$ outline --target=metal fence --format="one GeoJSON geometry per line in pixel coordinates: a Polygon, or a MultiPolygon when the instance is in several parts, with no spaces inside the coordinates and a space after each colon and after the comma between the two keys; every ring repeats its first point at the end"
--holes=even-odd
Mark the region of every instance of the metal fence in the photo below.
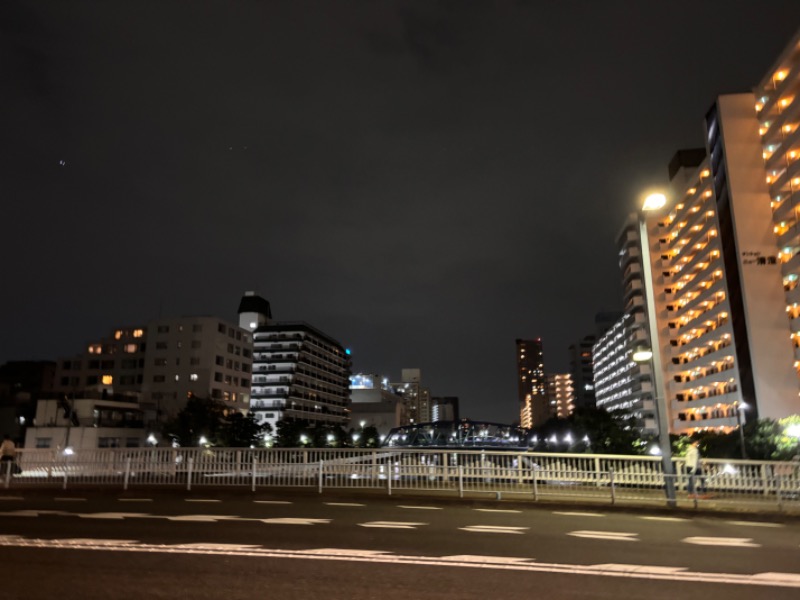
{"type": "Polygon", "coordinates": [[[696,494],[689,494],[691,483],[681,458],[674,458],[675,474],[670,481],[663,476],[661,457],[464,450],[370,449],[309,449],[139,448],[121,449],[77,450],[69,454],[49,449],[20,449],[15,462],[1,463],[0,481],[4,489],[23,487],[49,487],[111,486],[127,490],[152,486],[178,486],[189,489],[205,486],[238,486],[255,490],[282,487],[306,487],[319,489],[379,489],[387,493],[404,492],[562,500],[586,502],[665,505],[667,483],[676,490],[677,507],[722,507],[775,511],[800,512],[800,462],[779,462],[709,459],[704,461],[704,474],[695,481],[696,494]]]}

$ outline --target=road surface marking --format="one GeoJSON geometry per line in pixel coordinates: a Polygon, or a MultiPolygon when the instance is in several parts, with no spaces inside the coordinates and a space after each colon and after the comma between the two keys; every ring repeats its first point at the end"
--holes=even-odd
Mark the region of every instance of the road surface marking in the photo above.
{"type": "Polygon", "coordinates": [[[347,549],[326,548],[320,549],[297,551],[304,554],[315,555],[355,556],[365,557],[372,556],[379,556],[392,553],[391,551],[377,550],[363,550],[347,549]]]}
{"type": "Polygon", "coordinates": [[[11,496],[0,496],[0,500],[15,501],[21,501],[25,499],[23,497],[11,496]]]}
{"type": "Polygon", "coordinates": [[[273,518],[269,519],[256,519],[267,524],[277,524],[300,525],[305,525],[326,524],[330,523],[332,519],[302,518],[273,518]]]}
{"type": "Polygon", "coordinates": [[[167,520],[174,521],[201,522],[215,522],[223,520],[238,520],[239,518],[234,516],[214,515],[175,515],[173,516],[159,516],[156,518],[166,518],[167,520]]]}
{"type": "Polygon", "coordinates": [[[423,510],[443,510],[443,508],[441,507],[424,506],[402,505],[398,505],[398,508],[406,509],[423,510]]]}
{"type": "Polygon", "coordinates": [[[17,511],[0,512],[0,517],[6,517],[4,516],[13,517],[39,517],[39,511],[33,510],[19,510],[17,511]]]}
{"type": "Polygon", "coordinates": [[[673,522],[687,522],[691,520],[689,519],[679,517],[659,516],[640,516],[641,519],[648,520],[658,521],[673,522]]]}
{"type": "Polygon", "coordinates": [[[469,532],[482,533],[491,533],[514,534],[522,534],[530,528],[526,527],[495,526],[482,525],[475,525],[461,528],[458,529],[469,532]]]}
{"type": "Polygon", "coordinates": [[[329,502],[325,502],[324,504],[329,506],[346,507],[363,507],[367,506],[365,504],[355,503],[345,503],[329,502]]]}
{"type": "Polygon", "coordinates": [[[627,541],[632,542],[639,541],[636,537],[637,533],[602,531],[581,530],[570,532],[566,535],[583,538],[589,538],[613,541],[627,541]]]}
{"type": "Polygon", "coordinates": [[[118,501],[127,502],[152,502],[153,500],[149,498],[118,498],[118,501]]]}
{"type": "Polygon", "coordinates": [[[374,522],[361,523],[357,524],[362,527],[373,528],[382,528],[405,529],[414,529],[420,526],[428,525],[428,523],[404,522],[380,521],[372,521],[374,522]]]}
{"type": "Polygon", "coordinates": [[[186,502],[207,503],[219,503],[222,501],[218,499],[185,499],[186,502]]]}
{"type": "Polygon", "coordinates": [[[637,572],[641,570],[652,573],[663,573],[667,574],[684,572],[689,569],[685,567],[649,566],[628,564],[609,563],[607,564],[602,564],[592,565],[591,568],[606,571],[613,571],[623,573],[630,573],[637,572]]]}
{"type": "Polygon", "coordinates": [[[203,547],[184,547],[159,544],[127,543],[110,540],[62,540],[28,539],[17,536],[0,536],[0,546],[11,547],[51,548],[64,551],[77,550],[87,551],[124,552],[276,558],[308,560],[319,560],[387,564],[418,565],[507,570],[575,575],[581,575],[697,583],[727,584],[740,586],[773,587],[800,589],[800,576],[795,573],[781,573],[773,572],[750,574],[715,573],[687,571],[658,566],[636,565],[590,565],[530,562],[516,562],[513,558],[498,562],[478,562],[470,558],[459,561],[451,557],[419,556],[398,555],[346,549],[292,550],[263,548],[211,549],[214,544],[203,547]]]}
{"type": "Polygon", "coordinates": [[[285,505],[289,505],[293,503],[289,501],[284,501],[262,500],[254,500],[254,503],[261,504],[285,505]]]}
{"type": "Polygon", "coordinates": [[[760,544],[754,543],[751,538],[738,538],[716,537],[686,537],[682,541],[689,544],[715,546],[738,547],[760,547],[760,544]]]}
{"type": "Polygon", "coordinates": [[[496,565],[505,564],[517,564],[529,562],[536,559],[530,558],[502,557],[494,556],[469,555],[454,555],[450,556],[445,556],[441,557],[442,560],[466,563],[485,564],[492,564],[496,565]]]}
{"type": "Polygon", "coordinates": [[[174,547],[179,548],[213,550],[220,550],[224,551],[237,550],[248,550],[261,547],[257,545],[241,544],[215,543],[188,543],[186,544],[179,544],[174,547]]]}
{"type": "Polygon", "coordinates": [[[94,519],[121,519],[133,517],[139,517],[144,516],[140,513],[123,513],[108,512],[104,513],[94,513],[80,514],[74,515],[81,518],[94,519]]]}
{"type": "Polygon", "coordinates": [[[505,509],[493,509],[477,508],[473,510],[482,512],[505,513],[514,513],[518,514],[522,512],[521,510],[505,509]]]}
{"type": "Polygon", "coordinates": [[[602,517],[607,516],[600,513],[586,512],[570,512],[554,511],[552,514],[564,516],[571,516],[594,517],[602,517]]]}
{"type": "Polygon", "coordinates": [[[58,544],[64,546],[127,546],[139,544],[138,540],[108,539],[78,538],[71,538],[69,539],[53,540],[58,544]]]}
{"type": "Polygon", "coordinates": [[[70,502],[74,502],[87,501],[87,498],[64,497],[55,497],[54,500],[57,501],[70,502]]]}
{"type": "Polygon", "coordinates": [[[760,527],[775,528],[781,528],[786,527],[782,524],[765,522],[738,521],[737,521],[728,521],[727,523],[731,525],[744,526],[760,527]]]}

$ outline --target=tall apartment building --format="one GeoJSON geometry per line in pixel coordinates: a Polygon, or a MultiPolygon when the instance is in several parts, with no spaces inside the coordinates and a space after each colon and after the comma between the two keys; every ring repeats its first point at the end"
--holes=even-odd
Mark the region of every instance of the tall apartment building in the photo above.
{"type": "Polygon", "coordinates": [[[665,385],[672,432],[691,433],[700,430],[730,431],[748,417],[781,417],[797,410],[798,385],[783,290],[781,267],[778,262],[759,134],[752,93],[720,96],[705,117],[706,157],[701,164],[671,170],[671,202],[663,212],[646,218],[655,296],[655,319],[664,366],[665,385]],[[745,415],[738,412],[743,403],[750,407],[745,415]]]}
{"type": "Polygon", "coordinates": [[[520,410],[520,426],[524,428],[531,428],[542,424],[555,414],[550,408],[547,396],[547,382],[544,369],[543,346],[541,338],[534,339],[516,339],[517,376],[518,398],[520,410]]]}
{"type": "Polygon", "coordinates": [[[155,320],[143,326],[119,328],[106,337],[88,344],[83,352],[71,358],[59,360],[56,367],[54,391],[73,400],[88,392],[127,401],[135,400],[151,419],[163,420],[176,414],[184,406],[189,395],[219,399],[231,410],[247,411],[249,404],[252,341],[249,332],[229,322],[213,317],[178,317],[155,320]]]}
{"type": "MultiPolygon", "coordinates": [[[[794,368],[800,373],[800,32],[798,32],[757,87],[755,91],[755,109],[757,117],[768,198],[771,211],[773,232],[776,239],[777,252],[774,256],[779,264],[784,296],[785,310],[790,329],[790,339],[793,350],[794,368]]],[[[786,396],[780,412],[800,412],[796,397],[786,396]]],[[[770,262],[774,254],[767,252],[760,255],[751,253],[747,258],[763,268],[763,262],[770,262]]]]}
{"type": "Polygon", "coordinates": [[[431,401],[432,405],[432,422],[445,421],[457,421],[460,419],[459,406],[459,398],[454,396],[446,396],[442,397],[433,397],[431,401]]]}
{"type": "Polygon", "coordinates": [[[595,335],[587,335],[577,342],[569,346],[569,364],[571,380],[574,386],[574,405],[578,407],[594,407],[596,403],[593,375],[593,368],[592,349],[597,339],[595,335]]]}
{"type": "Polygon", "coordinates": [[[422,385],[421,370],[416,368],[408,368],[401,371],[401,382],[389,384],[396,394],[403,398],[404,411],[404,421],[402,425],[425,423],[433,421],[430,390],[422,385]]]}
{"type": "MultiPolygon", "coordinates": [[[[652,368],[650,363],[642,364],[632,361],[632,355],[637,345],[635,341],[637,333],[647,335],[646,329],[642,325],[644,317],[640,311],[624,313],[618,320],[593,346],[594,377],[596,400],[596,406],[609,412],[618,413],[634,418],[635,427],[644,434],[653,434],[657,433],[652,368]]],[[[649,340],[645,341],[640,338],[643,346],[649,346],[649,340]]]]}
{"type": "Polygon", "coordinates": [[[573,385],[572,377],[570,373],[565,373],[561,374],[546,374],[548,404],[549,410],[551,415],[563,419],[567,418],[572,413],[575,408],[575,391],[573,385]]]}
{"type": "Polygon", "coordinates": [[[282,419],[347,426],[350,420],[349,380],[350,372],[350,354],[337,340],[304,322],[272,322],[269,302],[253,292],[246,292],[239,305],[240,325],[251,331],[253,339],[253,371],[250,408],[261,422],[266,422],[273,426],[282,419]]]}

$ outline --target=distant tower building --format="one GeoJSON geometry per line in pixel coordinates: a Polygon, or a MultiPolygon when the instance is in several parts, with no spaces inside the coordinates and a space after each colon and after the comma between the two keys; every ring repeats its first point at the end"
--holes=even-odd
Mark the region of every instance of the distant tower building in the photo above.
{"type": "Polygon", "coordinates": [[[547,384],[544,370],[543,349],[541,338],[526,340],[516,338],[518,399],[520,410],[520,425],[524,428],[530,428],[543,424],[552,416],[547,399],[547,384]]]}
{"type": "Polygon", "coordinates": [[[432,418],[430,394],[429,390],[421,385],[421,371],[417,368],[402,369],[401,382],[390,384],[395,393],[403,398],[404,408],[404,414],[406,421],[403,425],[432,422],[432,418]]]}
{"type": "Polygon", "coordinates": [[[567,373],[561,374],[550,374],[546,375],[547,383],[548,407],[551,416],[555,416],[561,419],[567,418],[574,411],[574,391],[571,374],[567,373]]]}
{"type": "Polygon", "coordinates": [[[321,422],[345,426],[349,421],[349,387],[350,363],[349,354],[341,344],[333,338],[304,322],[272,322],[269,302],[252,292],[246,292],[239,306],[240,325],[251,331],[253,338],[253,376],[250,407],[260,422],[267,422],[274,427],[281,419],[309,422],[321,422]]]}
{"type": "Polygon", "coordinates": [[[432,407],[432,422],[443,421],[459,421],[459,397],[447,396],[449,397],[433,397],[431,401],[432,407]]]}
{"type": "Polygon", "coordinates": [[[596,335],[587,335],[578,342],[569,346],[569,355],[570,359],[569,366],[575,393],[575,408],[594,407],[596,402],[595,398],[593,374],[592,348],[596,341],[596,335]]]}

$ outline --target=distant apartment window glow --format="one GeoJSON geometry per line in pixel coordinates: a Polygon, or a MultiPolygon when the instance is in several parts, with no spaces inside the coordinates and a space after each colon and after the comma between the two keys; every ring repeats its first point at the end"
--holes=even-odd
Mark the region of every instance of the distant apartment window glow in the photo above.
{"type": "Polygon", "coordinates": [[[143,337],[144,333],[142,329],[135,329],[133,332],[133,336],[134,338],[138,338],[143,337]]]}
{"type": "Polygon", "coordinates": [[[197,381],[198,379],[198,375],[194,373],[190,375],[190,380],[193,381],[197,381]]]}
{"type": "Polygon", "coordinates": [[[113,382],[113,376],[111,375],[103,375],[102,378],[102,383],[105,385],[111,385],[113,382]]]}

